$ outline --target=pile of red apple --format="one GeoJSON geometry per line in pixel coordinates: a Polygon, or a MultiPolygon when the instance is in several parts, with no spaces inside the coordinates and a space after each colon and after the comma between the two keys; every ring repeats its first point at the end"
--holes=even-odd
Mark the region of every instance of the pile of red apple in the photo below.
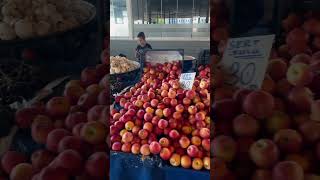
{"type": "Polygon", "coordinates": [[[206,169],[210,170],[210,116],[209,111],[210,107],[209,80],[210,71],[209,67],[200,67],[199,77],[197,76],[193,85],[192,90],[185,90],[180,87],[179,76],[181,73],[181,62],[171,62],[173,63],[158,64],[154,65],[146,64],[141,81],[125,93],[116,97],[116,101],[123,108],[119,111],[115,109],[111,109],[110,134],[110,139],[112,146],[112,150],[136,154],[140,154],[144,156],[155,155],[159,155],[164,160],[168,160],[172,166],[181,166],[184,168],[192,168],[196,170],[206,169]]]}
{"type": "Polygon", "coordinates": [[[36,143],[45,145],[45,149],[38,150],[32,153],[31,157],[16,151],[7,151],[1,158],[1,167],[3,175],[0,179],[5,179],[9,176],[11,180],[68,180],[72,178],[84,180],[104,180],[107,178],[109,156],[106,154],[109,151],[107,143],[108,139],[107,135],[109,131],[107,121],[110,112],[108,104],[109,100],[107,66],[106,64],[100,64],[93,68],[86,68],[82,71],[80,80],[72,80],[67,83],[64,90],[63,96],[51,98],[46,104],[38,102],[31,105],[16,112],[16,123],[19,128],[31,128],[31,136],[36,143]]]}
{"type": "Polygon", "coordinates": [[[283,22],[283,27],[286,32],[286,43],[273,51],[261,89],[253,91],[228,86],[223,84],[224,77],[221,70],[215,69],[213,83],[215,87],[214,102],[214,111],[216,129],[211,149],[214,157],[212,177],[225,180],[231,179],[274,180],[307,180],[320,179],[320,175],[318,169],[320,161],[320,83],[320,55],[320,47],[318,43],[320,35],[320,19],[308,12],[305,16],[290,14],[283,22]]]}

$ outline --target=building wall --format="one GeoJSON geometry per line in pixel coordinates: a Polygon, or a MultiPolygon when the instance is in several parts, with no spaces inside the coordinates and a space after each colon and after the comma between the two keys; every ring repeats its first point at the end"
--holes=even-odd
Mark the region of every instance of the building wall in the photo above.
{"type": "MultiPolygon", "coordinates": [[[[154,49],[184,49],[184,54],[186,55],[193,56],[197,58],[199,53],[202,49],[209,49],[210,43],[208,40],[165,40],[161,39],[163,40],[148,40],[148,42],[153,48],[154,49]]],[[[111,40],[110,45],[110,55],[119,55],[120,53],[125,55],[130,59],[135,59],[134,56],[135,49],[137,45],[136,41],[134,40],[111,40]]]]}

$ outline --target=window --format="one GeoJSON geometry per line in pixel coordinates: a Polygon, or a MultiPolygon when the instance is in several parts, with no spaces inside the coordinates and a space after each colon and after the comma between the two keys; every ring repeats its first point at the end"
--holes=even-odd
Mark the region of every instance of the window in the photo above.
{"type": "Polygon", "coordinates": [[[128,16],[127,11],[126,0],[111,0],[110,3],[110,35],[113,36],[127,37],[129,35],[128,26],[128,16]]]}
{"type": "Polygon", "coordinates": [[[132,3],[134,24],[192,24],[209,23],[209,0],[133,0],[132,3]]]}
{"type": "Polygon", "coordinates": [[[129,0],[110,0],[110,33],[111,37],[117,37],[134,38],[136,34],[142,31],[146,34],[147,37],[160,38],[172,38],[170,37],[179,38],[209,38],[210,34],[209,19],[209,0],[129,0]]]}

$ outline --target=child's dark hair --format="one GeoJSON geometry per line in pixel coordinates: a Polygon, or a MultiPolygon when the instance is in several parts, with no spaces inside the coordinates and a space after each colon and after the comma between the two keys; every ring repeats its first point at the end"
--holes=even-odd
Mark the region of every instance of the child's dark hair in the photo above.
{"type": "Polygon", "coordinates": [[[144,32],[139,32],[137,36],[139,38],[145,39],[145,35],[144,32]]]}

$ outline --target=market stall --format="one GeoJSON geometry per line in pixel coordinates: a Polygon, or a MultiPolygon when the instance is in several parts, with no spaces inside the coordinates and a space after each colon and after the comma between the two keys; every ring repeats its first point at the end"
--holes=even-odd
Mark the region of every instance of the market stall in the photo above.
{"type": "Polygon", "coordinates": [[[33,0],[29,1],[9,0],[1,2],[0,35],[0,80],[1,84],[0,99],[1,130],[0,149],[1,164],[0,173],[0,179],[22,180],[81,179],[104,180],[108,178],[109,152],[107,141],[108,128],[107,119],[109,112],[109,90],[108,77],[109,67],[105,59],[99,60],[102,44],[103,38],[97,31],[100,22],[98,16],[102,16],[95,2],[91,2],[79,0],[67,1],[51,1],[33,0]]]}
{"type": "Polygon", "coordinates": [[[146,62],[140,64],[146,65],[141,70],[138,81],[133,83],[115,95],[115,101],[111,108],[110,125],[110,138],[112,150],[110,160],[110,178],[119,180],[128,178],[151,179],[164,179],[185,178],[183,179],[201,178],[210,179],[210,154],[210,124],[211,120],[209,115],[210,101],[209,83],[210,81],[210,69],[208,65],[198,63],[198,68],[193,58],[187,58],[185,63],[183,50],[179,49],[161,50],[150,50],[146,52],[146,62]],[[193,78],[182,79],[187,75],[193,75],[193,78]]]}
{"type": "Polygon", "coordinates": [[[226,43],[213,55],[214,59],[213,81],[215,91],[213,109],[215,127],[213,143],[214,179],[265,179],[282,180],[286,179],[297,180],[319,178],[318,166],[320,161],[319,152],[319,111],[319,51],[318,41],[320,20],[317,1],[289,1],[276,1],[273,11],[278,26],[269,26],[269,36],[258,36],[248,33],[247,37],[237,38],[229,38],[226,32],[233,31],[225,29],[224,34],[217,30],[213,37],[218,43],[227,40],[234,44],[226,43]],[[234,66],[229,66],[230,58],[235,62],[234,66]],[[248,71],[249,67],[256,67],[255,71],[248,71]]]}

